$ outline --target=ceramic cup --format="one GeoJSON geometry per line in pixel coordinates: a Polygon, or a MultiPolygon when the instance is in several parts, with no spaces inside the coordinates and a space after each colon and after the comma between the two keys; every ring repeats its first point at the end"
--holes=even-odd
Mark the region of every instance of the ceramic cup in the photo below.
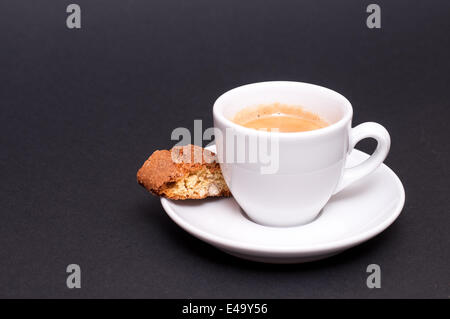
{"type": "Polygon", "coordinates": [[[309,223],[317,217],[332,195],[374,171],[383,161],[387,155],[390,147],[390,136],[386,129],[378,123],[367,122],[352,128],[351,124],[353,111],[350,103],[344,96],[327,88],[311,84],[298,82],[275,81],[257,83],[241,86],[225,93],[216,100],[213,109],[214,127],[216,131],[216,149],[224,178],[234,198],[250,219],[259,224],[271,226],[293,226],[309,223]],[[311,131],[289,133],[260,131],[244,127],[233,122],[234,115],[243,108],[276,102],[300,106],[305,110],[316,114],[330,123],[327,127],[311,131]],[[346,159],[356,143],[365,138],[374,138],[377,142],[377,148],[369,158],[355,167],[345,168],[346,159]],[[262,149],[266,152],[266,156],[254,156],[263,154],[262,149]]]}

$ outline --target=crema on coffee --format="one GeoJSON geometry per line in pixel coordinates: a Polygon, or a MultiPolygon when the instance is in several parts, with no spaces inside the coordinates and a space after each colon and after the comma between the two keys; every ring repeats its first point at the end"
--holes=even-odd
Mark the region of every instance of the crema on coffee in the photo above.
{"type": "Polygon", "coordinates": [[[288,105],[279,103],[271,103],[273,104],[260,105],[253,107],[247,107],[237,113],[233,119],[233,122],[248,128],[259,130],[265,130],[272,131],[276,129],[280,132],[301,132],[319,129],[330,125],[329,123],[317,115],[313,113],[306,111],[301,107],[288,105]]]}

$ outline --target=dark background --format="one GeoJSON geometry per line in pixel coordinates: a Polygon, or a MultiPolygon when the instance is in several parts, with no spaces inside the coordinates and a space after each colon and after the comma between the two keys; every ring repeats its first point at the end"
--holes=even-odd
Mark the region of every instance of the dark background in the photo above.
{"type": "MultiPolygon", "coordinates": [[[[0,297],[144,297],[208,298],[213,297],[285,298],[329,297],[333,298],[424,297],[450,298],[449,173],[450,1],[376,1],[381,7],[382,29],[366,28],[366,8],[370,1],[244,1],[240,0],[74,1],[82,8],[82,30],[71,30],[66,27],[66,7],[71,1],[2,1],[0,10],[0,297]],[[220,94],[238,85],[265,80],[289,80],[310,82],[328,87],[345,95],[355,107],[354,125],[367,121],[377,121],[391,132],[392,148],[386,162],[400,177],[406,189],[406,205],[400,217],[388,230],[366,243],[333,258],[308,264],[292,265],[266,265],[235,259],[192,237],[176,226],[163,211],[158,198],[148,194],[135,183],[136,171],[153,150],[171,147],[170,133],[178,126],[192,128],[194,119],[204,119],[204,128],[212,126],[211,105],[220,94]],[[366,287],[366,266],[372,263],[380,264],[382,271],[382,288],[371,290],[366,287]],[[82,289],[66,289],[66,265],[78,263],[82,270],[82,289]]],[[[363,142],[358,147],[371,152],[375,143],[363,142]]]]}

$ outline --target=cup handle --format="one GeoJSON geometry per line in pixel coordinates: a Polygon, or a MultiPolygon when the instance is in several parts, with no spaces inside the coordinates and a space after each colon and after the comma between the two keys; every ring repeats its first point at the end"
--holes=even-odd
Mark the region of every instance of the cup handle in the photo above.
{"type": "Polygon", "coordinates": [[[372,122],[365,122],[351,129],[349,145],[349,153],[353,150],[355,145],[364,138],[374,138],[377,142],[377,147],[373,154],[363,162],[353,167],[344,169],[343,175],[333,194],[336,194],[354,182],[371,173],[384,161],[389,151],[391,142],[389,133],[382,125],[372,122]]]}

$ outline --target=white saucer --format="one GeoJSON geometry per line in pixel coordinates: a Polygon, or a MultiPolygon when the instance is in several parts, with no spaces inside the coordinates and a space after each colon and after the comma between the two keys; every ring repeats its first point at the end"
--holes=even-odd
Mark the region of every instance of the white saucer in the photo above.
{"type": "MultiPolygon", "coordinates": [[[[165,210],[172,220],[185,230],[194,236],[232,255],[242,258],[260,262],[275,263],[295,263],[306,262],[325,258],[334,255],[368,240],[380,233],[393,223],[399,215],[404,204],[405,196],[403,185],[393,171],[383,164],[375,172],[352,185],[331,198],[316,220],[306,225],[286,228],[268,227],[257,224],[249,220],[233,198],[221,199],[212,199],[196,201],[174,201],[162,198],[161,203],[165,210]]],[[[361,162],[370,155],[355,149],[349,156],[347,166],[350,167],[361,162]]]]}

